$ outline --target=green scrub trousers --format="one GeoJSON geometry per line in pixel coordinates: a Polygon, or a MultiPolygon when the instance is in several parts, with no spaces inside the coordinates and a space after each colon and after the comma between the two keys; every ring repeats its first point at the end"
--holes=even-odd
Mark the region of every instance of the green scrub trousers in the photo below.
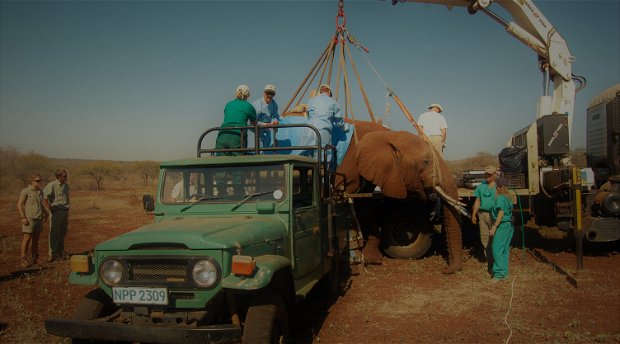
{"type": "Polygon", "coordinates": [[[510,244],[514,233],[514,229],[511,222],[502,222],[497,229],[492,241],[492,251],[494,260],[493,267],[493,278],[500,279],[507,278],[509,274],[509,266],[510,244]]]}

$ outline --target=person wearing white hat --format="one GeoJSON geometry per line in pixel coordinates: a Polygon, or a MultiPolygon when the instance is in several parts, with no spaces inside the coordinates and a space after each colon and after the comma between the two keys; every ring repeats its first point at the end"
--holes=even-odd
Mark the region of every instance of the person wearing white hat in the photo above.
{"type": "Polygon", "coordinates": [[[428,111],[420,115],[418,122],[418,124],[423,130],[424,134],[428,137],[435,148],[441,155],[445,144],[447,136],[447,123],[442,114],[443,110],[442,105],[434,103],[428,107],[428,111]]]}
{"type": "MultiPolygon", "coordinates": [[[[340,106],[338,104],[332,97],[331,87],[325,83],[319,87],[319,94],[309,99],[307,111],[308,115],[308,122],[319,130],[321,138],[321,145],[324,146],[331,143],[331,139],[332,127],[337,126],[346,131],[345,123],[342,117],[340,106]]],[[[331,157],[331,150],[328,153],[328,162],[331,157]]],[[[306,141],[315,141],[313,139],[306,141]]]]}
{"type": "MultiPolygon", "coordinates": [[[[252,104],[256,111],[257,117],[257,125],[262,126],[279,125],[278,105],[275,100],[276,88],[274,85],[269,84],[264,87],[263,96],[255,100],[252,104]]],[[[272,129],[261,129],[259,132],[259,142],[261,147],[271,147],[273,144],[272,133],[272,129]]],[[[247,146],[250,148],[255,146],[255,135],[254,130],[249,130],[248,135],[247,146]]]]}
{"type": "MultiPolygon", "coordinates": [[[[224,110],[224,120],[221,126],[223,128],[229,127],[248,126],[248,121],[253,125],[256,121],[256,112],[253,106],[247,100],[250,95],[250,88],[246,85],[241,85],[237,87],[235,94],[235,99],[227,103],[224,110]]],[[[220,130],[216,142],[216,149],[228,149],[241,148],[241,130],[238,129],[234,130],[220,130]]],[[[241,152],[221,152],[217,155],[241,155],[241,152]]]]}

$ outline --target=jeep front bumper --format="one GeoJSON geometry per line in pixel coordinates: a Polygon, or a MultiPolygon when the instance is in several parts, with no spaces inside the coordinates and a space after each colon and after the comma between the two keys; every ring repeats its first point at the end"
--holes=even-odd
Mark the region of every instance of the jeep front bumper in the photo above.
{"type": "Polygon", "coordinates": [[[46,330],[48,334],[65,337],[112,341],[124,341],[135,342],[158,343],[241,343],[242,328],[231,325],[214,325],[197,328],[132,325],[104,322],[93,320],[79,320],[54,318],[45,320],[46,330]]]}

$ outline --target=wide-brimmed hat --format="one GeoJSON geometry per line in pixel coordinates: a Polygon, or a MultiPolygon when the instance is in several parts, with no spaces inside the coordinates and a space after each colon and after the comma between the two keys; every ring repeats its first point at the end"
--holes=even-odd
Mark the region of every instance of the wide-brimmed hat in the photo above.
{"type": "Polygon", "coordinates": [[[434,107],[438,108],[440,113],[443,112],[443,109],[441,105],[436,103],[431,104],[428,108],[429,109],[430,109],[434,107]]]}
{"type": "Polygon", "coordinates": [[[485,169],[485,174],[495,174],[497,172],[497,168],[494,166],[487,166],[485,169]]]}
{"type": "Polygon", "coordinates": [[[274,85],[268,84],[269,85],[265,85],[264,89],[264,93],[272,95],[275,95],[276,93],[276,87],[274,85]]]}

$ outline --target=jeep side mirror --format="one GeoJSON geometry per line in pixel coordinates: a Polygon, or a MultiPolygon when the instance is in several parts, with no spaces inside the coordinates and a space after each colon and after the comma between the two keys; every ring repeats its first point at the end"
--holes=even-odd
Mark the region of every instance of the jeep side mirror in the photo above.
{"type": "Polygon", "coordinates": [[[154,204],[154,200],[153,196],[149,194],[145,194],[142,199],[143,207],[146,213],[154,211],[155,206],[154,204]]]}

